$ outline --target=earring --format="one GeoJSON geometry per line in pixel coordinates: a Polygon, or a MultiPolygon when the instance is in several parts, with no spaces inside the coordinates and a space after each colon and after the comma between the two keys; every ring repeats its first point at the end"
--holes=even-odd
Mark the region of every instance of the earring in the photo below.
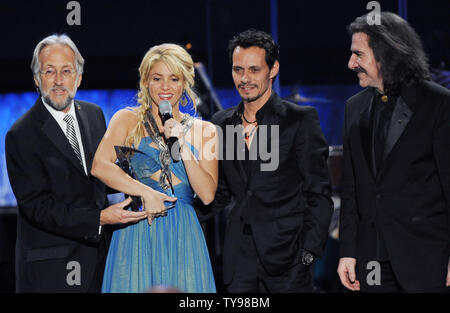
{"type": "Polygon", "coordinates": [[[186,92],[187,91],[184,91],[180,102],[183,107],[187,105],[189,102],[189,98],[186,92]]]}

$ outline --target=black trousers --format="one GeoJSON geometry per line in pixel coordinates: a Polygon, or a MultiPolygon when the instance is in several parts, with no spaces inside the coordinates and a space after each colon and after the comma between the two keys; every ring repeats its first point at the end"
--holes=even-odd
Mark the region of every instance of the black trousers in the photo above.
{"type": "Polygon", "coordinates": [[[305,266],[300,262],[292,267],[282,274],[278,276],[270,276],[265,270],[258,256],[252,235],[248,233],[243,236],[240,246],[240,251],[237,260],[235,272],[232,281],[226,286],[228,292],[233,293],[309,293],[313,291],[312,272],[310,268],[305,266]]]}
{"type": "Polygon", "coordinates": [[[106,259],[108,250],[106,241],[104,237],[102,237],[99,243],[99,246],[97,254],[96,266],[93,279],[92,280],[89,288],[87,292],[90,293],[100,293],[102,285],[104,269],[105,269],[106,259]]]}

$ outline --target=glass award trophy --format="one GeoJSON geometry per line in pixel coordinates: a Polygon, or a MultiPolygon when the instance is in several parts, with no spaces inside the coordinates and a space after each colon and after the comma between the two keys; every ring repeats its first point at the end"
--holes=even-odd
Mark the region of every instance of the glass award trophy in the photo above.
{"type": "MultiPolygon", "coordinates": [[[[132,167],[130,160],[131,156],[135,153],[139,153],[144,154],[143,152],[127,146],[119,146],[115,145],[114,148],[117,156],[117,160],[116,164],[133,179],[137,179],[135,172],[132,167]]],[[[127,209],[131,208],[132,211],[140,211],[142,204],[141,198],[137,196],[131,196],[132,202],[127,206],[123,209],[127,209]]],[[[125,195],[125,198],[129,197],[129,195],[125,195]]]]}

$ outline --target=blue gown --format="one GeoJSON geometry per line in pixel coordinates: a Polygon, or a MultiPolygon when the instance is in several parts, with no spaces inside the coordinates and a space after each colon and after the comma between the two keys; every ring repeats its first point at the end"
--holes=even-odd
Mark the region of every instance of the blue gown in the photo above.
{"type": "MultiPolygon", "coordinates": [[[[170,163],[171,176],[175,176],[182,182],[173,186],[175,195],[177,199],[175,207],[167,211],[167,216],[155,218],[150,226],[147,219],[114,231],[107,258],[102,287],[102,292],[146,292],[156,286],[171,287],[187,293],[216,292],[215,284],[208,251],[203,232],[192,205],[194,193],[190,186],[183,162],[170,163]]],[[[150,176],[160,170],[159,150],[149,145],[152,141],[150,137],[143,137],[138,149],[146,154],[135,153],[130,160],[139,181],[158,191],[165,193],[157,181],[153,180],[150,176]]],[[[187,143],[196,156],[197,150],[187,143]]]]}

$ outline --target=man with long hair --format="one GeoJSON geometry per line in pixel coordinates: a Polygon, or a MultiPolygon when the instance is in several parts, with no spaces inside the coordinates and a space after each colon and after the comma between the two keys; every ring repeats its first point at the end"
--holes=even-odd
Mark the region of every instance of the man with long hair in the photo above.
{"type": "Polygon", "coordinates": [[[342,284],[352,291],[383,292],[443,292],[450,284],[449,263],[450,243],[450,90],[431,82],[427,59],[418,35],[408,23],[396,14],[382,11],[380,25],[368,25],[366,16],[359,17],[347,27],[352,40],[348,67],[357,73],[360,85],[365,89],[348,100],[346,105],[344,135],[344,169],[342,185],[342,203],[340,221],[340,259],[338,271],[342,284]]]}

